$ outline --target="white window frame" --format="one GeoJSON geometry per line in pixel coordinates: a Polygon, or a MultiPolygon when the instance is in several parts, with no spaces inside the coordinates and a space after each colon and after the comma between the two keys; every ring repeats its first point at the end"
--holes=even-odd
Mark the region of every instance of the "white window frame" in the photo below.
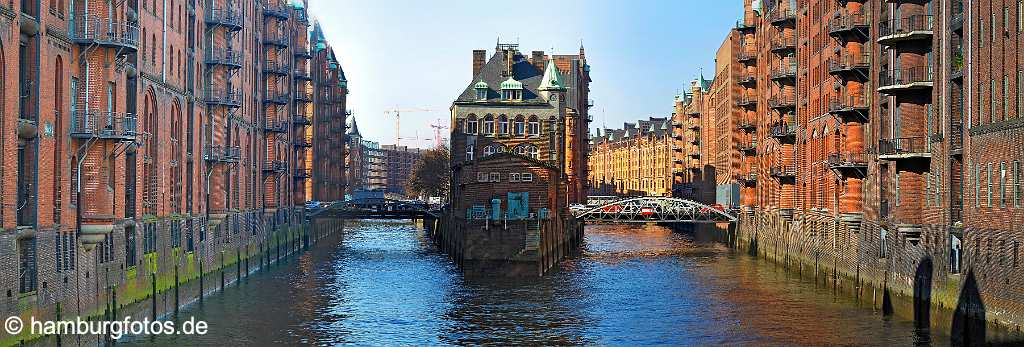
{"type": "Polygon", "coordinates": [[[477,181],[480,182],[488,182],[488,174],[483,172],[478,172],[477,175],[477,181]]]}
{"type": "Polygon", "coordinates": [[[532,182],[533,180],[533,174],[531,173],[521,173],[520,176],[520,181],[523,182],[532,182]]]}
{"type": "Polygon", "coordinates": [[[466,159],[467,161],[471,161],[474,160],[474,146],[472,145],[467,145],[466,150],[466,159]]]}
{"type": "Polygon", "coordinates": [[[498,172],[490,172],[489,175],[488,180],[489,178],[489,182],[500,182],[500,180],[501,174],[498,172]]]}
{"type": "Polygon", "coordinates": [[[509,182],[519,182],[520,180],[520,174],[518,173],[510,173],[509,176],[509,182]]]}
{"type": "Polygon", "coordinates": [[[475,115],[471,115],[471,116],[467,118],[466,127],[466,133],[469,134],[477,134],[479,129],[478,128],[479,123],[475,115]]]}
{"type": "Polygon", "coordinates": [[[539,119],[535,116],[530,116],[532,117],[529,119],[527,131],[529,137],[539,137],[540,133],[540,128],[539,119]]]}

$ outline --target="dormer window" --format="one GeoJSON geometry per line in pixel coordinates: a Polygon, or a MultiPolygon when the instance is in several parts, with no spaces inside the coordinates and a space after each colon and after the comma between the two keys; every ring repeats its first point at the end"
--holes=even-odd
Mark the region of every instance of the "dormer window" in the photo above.
{"type": "Polygon", "coordinates": [[[476,100],[483,101],[487,100],[488,96],[488,91],[489,87],[487,83],[481,80],[474,85],[474,88],[476,92],[476,100]]]}
{"type": "Polygon", "coordinates": [[[508,101],[521,101],[523,96],[523,84],[510,76],[509,79],[501,83],[502,99],[508,101]]]}

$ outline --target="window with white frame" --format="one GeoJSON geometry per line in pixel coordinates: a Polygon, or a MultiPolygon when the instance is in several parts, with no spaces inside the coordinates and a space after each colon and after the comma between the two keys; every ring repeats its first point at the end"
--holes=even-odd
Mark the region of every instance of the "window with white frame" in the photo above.
{"type": "Polygon", "coordinates": [[[509,120],[507,116],[503,114],[499,116],[499,129],[498,133],[504,135],[509,134],[509,120]]]}
{"type": "Polygon", "coordinates": [[[474,146],[472,145],[467,145],[466,150],[466,159],[467,161],[471,161],[474,160],[474,146]]]}
{"type": "Polygon", "coordinates": [[[478,182],[488,182],[488,174],[486,173],[480,172],[478,173],[477,174],[477,178],[478,182]]]}
{"type": "Polygon", "coordinates": [[[986,207],[992,207],[993,187],[993,181],[992,176],[993,172],[991,163],[987,163],[986,169],[987,173],[986,172],[987,178],[987,202],[986,207]]]}
{"type": "Polygon", "coordinates": [[[469,115],[468,119],[467,117],[465,132],[468,134],[477,134],[478,130],[478,121],[476,116],[474,115],[469,115]]]}
{"type": "Polygon", "coordinates": [[[1013,170],[1014,188],[1013,186],[1014,194],[1014,207],[1018,208],[1021,207],[1022,186],[1021,183],[1021,169],[1019,161],[1013,161],[1013,170]]]}
{"type": "Polygon", "coordinates": [[[1007,170],[1005,162],[1000,162],[1000,172],[999,193],[1000,207],[1004,209],[1007,205],[1008,200],[1007,187],[1007,170]]]}
{"type": "Polygon", "coordinates": [[[521,173],[520,177],[520,181],[523,182],[532,182],[533,180],[533,174],[531,173],[521,173]]]}
{"type": "Polygon", "coordinates": [[[492,143],[492,145],[489,145],[484,148],[484,157],[492,155],[495,153],[495,147],[492,143]]]}
{"type": "Polygon", "coordinates": [[[534,137],[539,136],[540,132],[540,126],[538,118],[534,115],[535,116],[530,116],[528,126],[528,131],[527,131],[529,136],[534,137]]]}
{"type": "Polygon", "coordinates": [[[525,120],[523,116],[522,115],[518,115],[515,119],[514,124],[514,132],[516,136],[524,136],[525,134],[525,120]]]}
{"type": "Polygon", "coordinates": [[[509,182],[519,182],[520,180],[520,174],[518,173],[510,173],[509,176],[509,182]]]}
{"type": "Polygon", "coordinates": [[[496,172],[491,172],[489,175],[489,181],[492,182],[500,182],[500,177],[501,177],[500,173],[496,172]]]}
{"type": "Polygon", "coordinates": [[[494,119],[493,115],[489,114],[487,115],[486,115],[484,119],[482,133],[488,135],[492,135],[494,132],[494,119]]]}

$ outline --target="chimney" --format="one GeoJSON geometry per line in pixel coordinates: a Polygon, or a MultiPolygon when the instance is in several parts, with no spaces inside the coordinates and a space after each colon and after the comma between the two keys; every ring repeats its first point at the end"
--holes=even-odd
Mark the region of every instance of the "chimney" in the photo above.
{"type": "Polygon", "coordinates": [[[540,71],[544,71],[545,66],[544,57],[544,51],[532,51],[531,58],[531,63],[540,71]]]}
{"type": "Polygon", "coordinates": [[[475,79],[485,62],[486,56],[486,50],[473,50],[473,75],[471,78],[475,79]]]}

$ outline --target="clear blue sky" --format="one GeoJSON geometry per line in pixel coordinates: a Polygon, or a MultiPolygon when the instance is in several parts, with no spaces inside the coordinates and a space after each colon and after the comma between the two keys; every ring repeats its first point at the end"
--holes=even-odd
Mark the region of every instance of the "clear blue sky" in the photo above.
{"type": "Polygon", "coordinates": [[[490,56],[498,36],[504,42],[519,42],[522,51],[555,49],[555,54],[576,53],[582,39],[592,69],[593,127],[619,127],[623,121],[670,114],[674,95],[704,68],[706,78],[712,77],[714,53],[742,13],[742,0],[587,1],[577,0],[553,1],[386,1],[310,0],[310,14],[320,22],[348,77],[350,89],[349,102],[364,137],[386,144],[395,143],[394,117],[385,117],[384,111],[394,108],[430,108],[432,112],[403,113],[400,136],[412,138],[418,134],[420,141],[403,140],[401,144],[427,146],[432,143],[421,139],[434,137],[431,125],[438,119],[447,126],[451,102],[471,81],[471,50],[487,49],[490,56]]]}

